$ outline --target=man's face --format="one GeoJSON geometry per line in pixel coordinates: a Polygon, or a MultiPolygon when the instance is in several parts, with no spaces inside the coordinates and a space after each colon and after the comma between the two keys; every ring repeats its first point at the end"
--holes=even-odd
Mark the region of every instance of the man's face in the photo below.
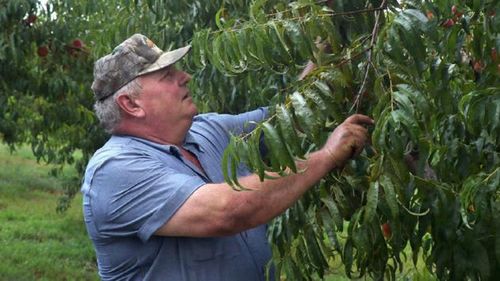
{"type": "Polygon", "coordinates": [[[139,78],[142,86],[142,92],[136,100],[142,107],[146,114],[146,119],[148,123],[153,125],[158,124],[158,128],[162,128],[166,125],[176,124],[183,121],[191,121],[193,117],[197,114],[197,109],[190,95],[187,85],[191,78],[186,72],[176,69],[174,65],[169,67],[149,74],[144,75],[139,78]]]}

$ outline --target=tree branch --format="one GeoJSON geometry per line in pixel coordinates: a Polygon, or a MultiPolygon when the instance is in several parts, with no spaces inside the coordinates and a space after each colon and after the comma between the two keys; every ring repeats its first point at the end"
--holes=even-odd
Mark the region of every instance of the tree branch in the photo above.
{"type": "Polygon", "coordinates": [[[356,113],[359,113],[360,106],[362,97],[365,90],[368,79],[370,68],[373,64],[372,63],[372,57],[373,47],[375,44],[377,38],[380,25],[379,20],[380,22],[380,17],[382,12],[381,10],[385,9],[387,0],[383,0],[380,7],[376,8],[375,17],[375,21],[374,26],[372,31],[370,45],[367,51],[367,59],[365,72],[362,84],[356,96],[356,98],[350,110],[352,112],[353,109],[356,108],[356,113]]]}

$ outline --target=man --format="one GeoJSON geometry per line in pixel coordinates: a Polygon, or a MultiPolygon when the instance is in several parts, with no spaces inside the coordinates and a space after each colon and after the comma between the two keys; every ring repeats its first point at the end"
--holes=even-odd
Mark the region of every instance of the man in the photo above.
{"type": "Polygon", "coordinates": [[[96,99],[95,110],[105,129],[112,134],[108,142],[94,154],[88,165],[82,187],[85,222],[96,251],[100,277],[104,280],[150,280],[243,281],[265,280],[265,269],[271,256],[265,233],[265,224],[291,206],[305,192],[331,170],[342,166],[348,159],[362,150],[367,138],[367,131],[364,126],[374,122],[364,115],[352,115],[334,131],[323,148],[308,155],[307,160],[297,163],[305,172],[262,182],[257,176],[242,167],[238,172],[240,184],[255,191],[237,192],[224,182],[221,167],[222,154],[229,141],[229,134],[247,133],[252,129],[247,123],[266,119],[267,109],[259,109],[238,115],[198,114],[186,85],[191,77],[173,65],[189,51],[190,46],[164,53],[144,36],[137,33],[122,43],[112,53],[96,61],[92,88],[96,99]]]}

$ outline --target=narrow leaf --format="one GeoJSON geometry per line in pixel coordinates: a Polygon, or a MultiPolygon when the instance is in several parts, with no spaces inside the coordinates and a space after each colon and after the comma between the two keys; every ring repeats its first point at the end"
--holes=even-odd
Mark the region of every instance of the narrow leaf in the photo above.
{"type": "Polygon", "coordinates": [[[376,212],[378,201],[379,186],[379,182],[371,182],[367,194],[367,202],[364,208],[364,222],[365,224],[369,224],[374,218],[376,214],[376,212]]]}

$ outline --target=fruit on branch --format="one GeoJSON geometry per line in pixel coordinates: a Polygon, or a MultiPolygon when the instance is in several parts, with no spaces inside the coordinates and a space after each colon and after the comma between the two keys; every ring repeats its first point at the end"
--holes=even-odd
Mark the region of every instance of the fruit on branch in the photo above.
{"type": "Polygon", "coordinates": [[[389,239],[392,235],[392,230],[390,224],[387,222],[383,224],[382,223],[381,227],[383,235],[386,239],[389,239]]]}
{"type": "Polygon", "coordinates": [[[30,14],[30,16],[29,14],[25,21],[28,24],[34,24],[36,22],[37,18],[38,17],[34,14],[30,14]]]}
{"type": "Polygon", "coordinates": [[[463,13],[459,11],[456,5],[453,5],[451,9],[452,14],[454,15],[457,20],[459,18],[462,17],[463,13]]]}
{"type": "Polygon", "coordinates": [[[428,20],[432,20],[434,19],[434,15],[432,11],[428,10],[426,11],[426,15],[428,19],[428,20]]]}
{"type": "Polygon", "coordinates": [[[496,62],[498,58],[497,53],[497,51],[495,47],[491,48],[491,50],[490,55],[493,62],[496,62]]]}
{"type": "Polygon", "coordinates": [[[77,38],[77,39],[72,40],[71,43],[67,44],[65,47],[68,53],[71,57],[77,57],[79,56],[81,52],[86,53],[88,53],[88,50],[85,45],[83,41],[83,40],[77,38]]]}
{"type": "Polygon", "coordinates": [[[44,45],[40,46],[39,46],[37,50],[37,53],[39,57],[46,57],[48,55],[49,51],[48,47],[44,45]]]}
{"type": "Polygon", "coordinates": [[[72,46],[79,49],[83,47],[83,41],[79,39],[76,39],[72,41],[72,46]]]}
{"type": "Polygon", "coordinates": [[[440,25],[445,28],[449,28],[453,26],[455,23],[453,19],[448,19],[444,21],[444,22],[440,25]]]}
{"type": "Polygon", "coordinates": [[[483,67],[483,63],[479,60],[475,61],[473,64],[473,68],[475,72],[479,73],[481,72],[483,67]]]}
{"type": "Polygon", "coordinates": [[[469,213],[474,213],[476,210],[474,205],[472,204],[470,204],[467,209],[469,213]]]}

